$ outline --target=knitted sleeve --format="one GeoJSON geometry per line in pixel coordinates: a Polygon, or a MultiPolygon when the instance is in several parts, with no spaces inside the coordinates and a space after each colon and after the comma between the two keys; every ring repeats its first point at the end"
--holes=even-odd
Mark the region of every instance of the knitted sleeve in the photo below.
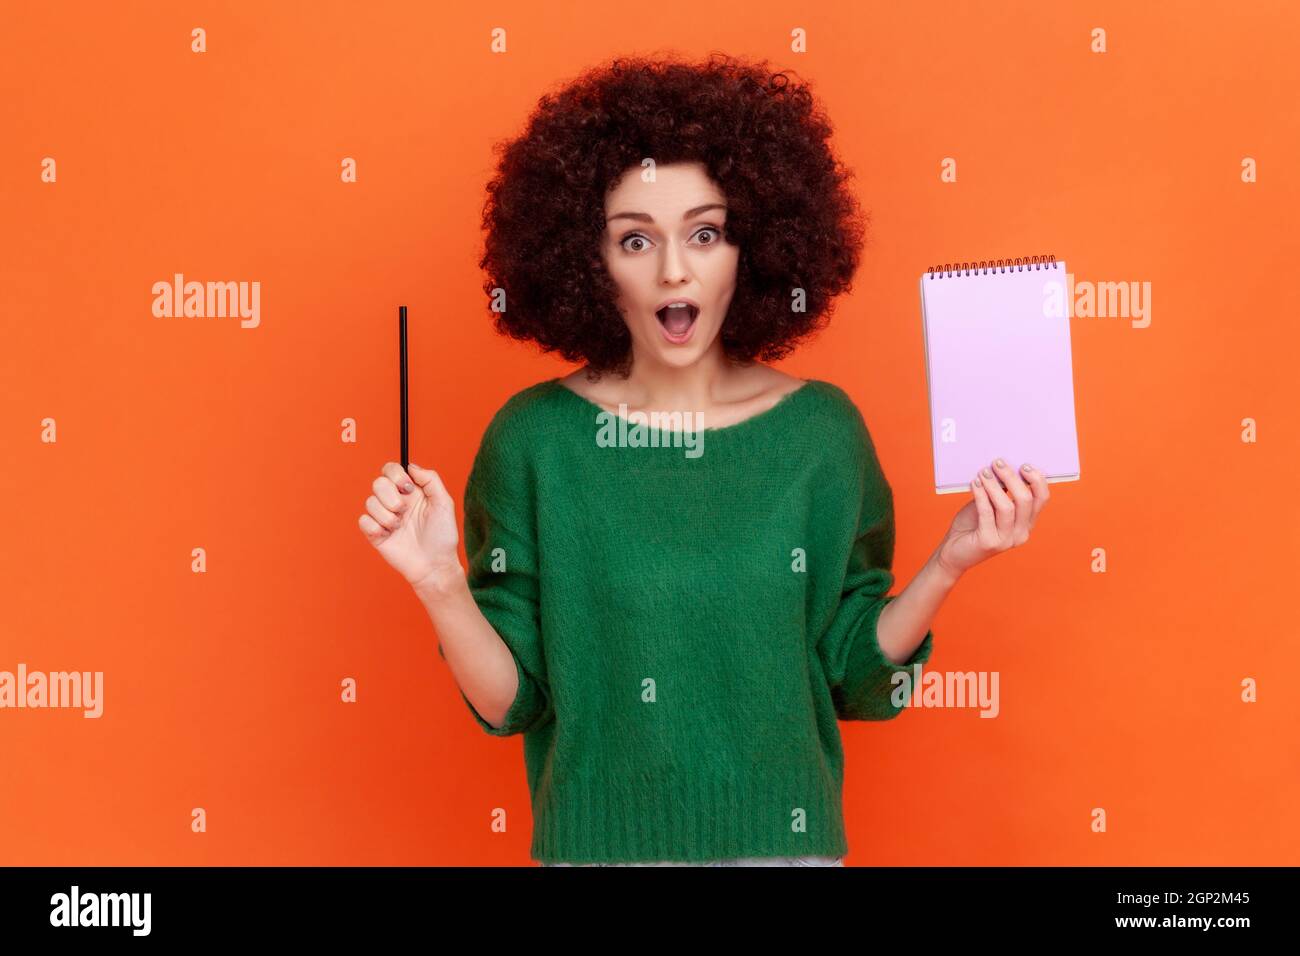
{"type": "Polygon", "coordinates": [[[478,607],[514,656],[518,677],[518,691],[500,728],[488,723],[461,692],[474,720],[490,735],[505,736],[533,730],[554,718],[542,644],[539,605],[539,581],[532,473],[518,429],[513,438],[500,413],[488,426],[468,479],[464,501],[464,537],[467,559],[467,584],[478,607]]]}
{"type": "Polygon", "coordinates": [[[856,426],[858,447],[862,450],[859,465],[860,492],[857,528],[841,591],[841,599],[831,623],[817,645],[831,688],[837,714],[842,720],[884,720],[899,716],[905,704],[895,705],[890,697],[898,686],[890,678],[930,659],[934,633],[928,632],[910,659],[904,664],[895,664],[883,654],[877,639],[877,622],[885,606],[897,596],[886,596],[894,581],[892,569],[895,541],[893,494],[881,469],[868,431],[858,412],[856,426]]]}

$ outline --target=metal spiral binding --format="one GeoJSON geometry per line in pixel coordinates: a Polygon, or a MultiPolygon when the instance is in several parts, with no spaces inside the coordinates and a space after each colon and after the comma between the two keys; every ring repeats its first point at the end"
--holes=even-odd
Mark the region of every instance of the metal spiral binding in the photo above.
{"type": "Polygon", "coordinates": [[[982,260],[975,262],[948,263],[929,267],[927,271],[927,278],[948,277],[955,275],[990,274],[997,272],[1022,271],[1036,269],[1058,268],[1054,255],[1012,258],[1010,259],[982,260]]]}

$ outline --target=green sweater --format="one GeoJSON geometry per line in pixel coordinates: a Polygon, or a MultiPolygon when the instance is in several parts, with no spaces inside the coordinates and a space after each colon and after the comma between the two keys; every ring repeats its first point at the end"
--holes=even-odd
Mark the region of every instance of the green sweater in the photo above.
{"type": "Polygon", "coordinates": [[[837,720],[887,720],[902,711],[891,703],[891,676],[930,658],[932,631],[906,665],[893,665],[880,651],[874,629],[893,582],[894,523],[892,495],[862,416],[843,389],[815,378],[782,398],[773,408],[732,426],[704,429],[694,450],[677,426],[635,428],[551,378],[513,395],[488,424],[463,497],[468,580],[475,602],[515,656],[520,689],[500,728],[491,725],[461,695],[482,730],[497,737],[522,733],[534,822],[531,856],[545,862],[701,861],[750,856],[843,855],[848,849],[842,813],[843,753],[837,720]]]}

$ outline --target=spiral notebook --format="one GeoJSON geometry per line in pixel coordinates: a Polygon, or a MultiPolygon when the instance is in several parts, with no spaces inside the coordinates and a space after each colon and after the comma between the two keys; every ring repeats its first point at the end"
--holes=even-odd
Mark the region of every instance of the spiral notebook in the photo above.
{"type": "Polygon", "coordinates": [[[1051,482],[1079,480],[1079,467],[1065,265],[1050,255],[1025,258],[955,263],[930,267],[920,280],[935,485],[938,494],[967,492],[978,471],[1000,456],[1015,470],[1028,461],[1051,482]]]}

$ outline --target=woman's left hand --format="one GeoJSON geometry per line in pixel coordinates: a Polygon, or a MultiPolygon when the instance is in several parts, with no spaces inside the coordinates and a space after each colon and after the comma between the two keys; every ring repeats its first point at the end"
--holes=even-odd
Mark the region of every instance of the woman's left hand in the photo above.
{"type": "Polygon", "coordinates": [[[956,514],[938,553],[938,564],[955,578],[970,568],[996,554],[1025,543],[1040,512],[1049,499],[1048,483],[1036,469],[1016,472],[998,458],[989,469],[983,469],[970,486],[974,497],[956,514]]]}

